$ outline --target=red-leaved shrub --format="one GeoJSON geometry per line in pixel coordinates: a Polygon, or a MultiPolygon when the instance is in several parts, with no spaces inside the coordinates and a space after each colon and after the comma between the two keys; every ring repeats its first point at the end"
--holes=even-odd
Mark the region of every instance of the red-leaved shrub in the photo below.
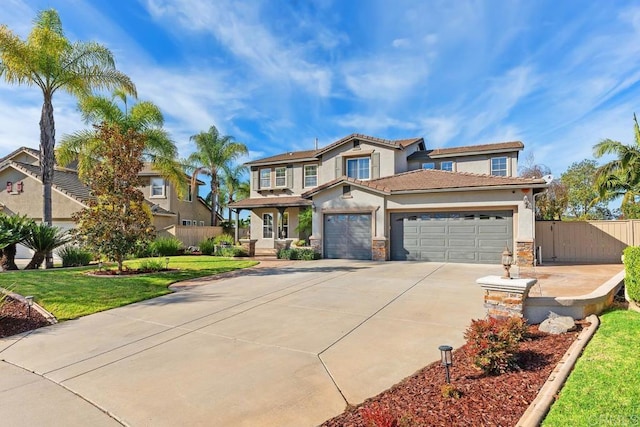
{"type": "Polygon", "coordinates": [[[370,406],[361,408],[360,411],[363,419],[368,427],[398,427],[398,422],[397,418],[389,408],[374,404],[370,406]]]}
{"type": "Polygon", "coordinates": [[[475,365],[487,374],[496,375],[518,368],[516,364],[515,354],[518,350],[520,342],[527,336],[527,325],[524,319],[516,317],[511,317],[506,319],[497,319],[493,318],[474,320],[464,334],[469,349],[475,365]]]}

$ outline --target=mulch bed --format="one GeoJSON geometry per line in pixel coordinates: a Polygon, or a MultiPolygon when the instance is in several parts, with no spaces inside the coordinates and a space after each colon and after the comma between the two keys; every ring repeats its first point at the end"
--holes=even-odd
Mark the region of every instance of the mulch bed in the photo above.
{"type": "Polygon", "coordinates": [[[454,351],[451,372],[451,385],[462,395],[457,398],[443,396],[442,386],[445,382],[444,367],[438,362],[431,364],[391,388],[355,407],[350,407],[342,414],[324,423],[322,427],[406,427],[429,426],[515,426],[550,374],[579,333],[581,324],[578,331],[557,335],[550,335],[538,331],[537,326],[530,326],[530,339],[522,343],[518,355],[518,364],[521,370],[494,376],[485,376],[474,366],[465,346],[454,351]]]}
{"type": "Polygon", "coordinates": [[[29,311],[27,305],[11,298],[12,297],[8,297],[4,302],[0,304],[0,338],[6,337],[39,328],[50,324],[39,312],[32,308],[29,317],[29,311]]]}

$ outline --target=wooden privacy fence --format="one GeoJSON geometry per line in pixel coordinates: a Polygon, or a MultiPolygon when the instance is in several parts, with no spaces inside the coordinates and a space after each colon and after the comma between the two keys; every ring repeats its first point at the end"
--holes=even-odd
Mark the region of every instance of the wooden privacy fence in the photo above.
{"type": "Polygon", "coordinates": [[[622,250],[631,245],[636,246],[640,245],[640,220],[620,220],[618,221],[536,221],[535,245],[541,249],[542,262],[573,262],[596,263],[621,263],[622,250]]]}
{"type": "Polygon", "coordinates": [[[222,227],[216,226],[183,226],[173,225],[158,231],[158,236],[167,237],[173,236],[180,240],[185,247],[192,246],[198,246],[200,242],[206,239],[218,236],[223,233],[222,227]]]}

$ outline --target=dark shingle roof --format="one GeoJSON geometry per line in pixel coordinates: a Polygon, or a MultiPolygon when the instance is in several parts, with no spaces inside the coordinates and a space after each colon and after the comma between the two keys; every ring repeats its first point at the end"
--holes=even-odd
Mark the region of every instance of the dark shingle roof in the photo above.
{"type": "Polygon", "coordinates": [[[268,197],[250,198],[241,200],[230,204],[229,206],[233,208],[248,208],[271,207],[275,207],[279,206],[284,207],[309,206],[311,205],[311,201],[305,199],[298,196],[288,197],[268,197]]]}
{"type": "Polygon", "coordinates": [[[426,157],[435,158],[442,158],[460,155],[478,154],[517,151],[521,150],[525,147],[523,143],[519,141],[513,141],[509,142],[475,145],[445,148],[441,148],[423,151],[417,151],[408,156],[408,160],[421,159],[426,157]]]}

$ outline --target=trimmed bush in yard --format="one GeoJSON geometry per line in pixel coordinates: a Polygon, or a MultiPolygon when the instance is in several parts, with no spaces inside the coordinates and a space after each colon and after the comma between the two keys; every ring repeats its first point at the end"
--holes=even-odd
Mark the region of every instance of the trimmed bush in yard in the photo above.
{"type": "Polygon", "coordinates": [[[89,265],[93,258],[93,254],[89,251],[79,247],[71,245],[67,245],[69,246],[65,246],[57,252],[62,260],[62,267],[76,267],[89,265]]]}
{"type": "Polygon", "coordinates": [[[634,246],[629,246],[624,251],[624,262],[626,275],[625,276],[625,286],[630,299],[636,302],[640,302],[640,247],[634,246]]]}
{"type": "Polygon", "coordinates": [[[150,248],[152,253],[161,256],[173,256],[178,255],[179,251],[182,246],[182,242],[178,239],[174,237],[158,237],[151,243],[150,248]]]}
{"type": "Polygon", "coordinates": [[[319,255],[312,249],[303,249],[292,248],[288,249],[280,249],[277,253],[277,259],[296,260],[315,260],[319,259],[319,255]]]}

